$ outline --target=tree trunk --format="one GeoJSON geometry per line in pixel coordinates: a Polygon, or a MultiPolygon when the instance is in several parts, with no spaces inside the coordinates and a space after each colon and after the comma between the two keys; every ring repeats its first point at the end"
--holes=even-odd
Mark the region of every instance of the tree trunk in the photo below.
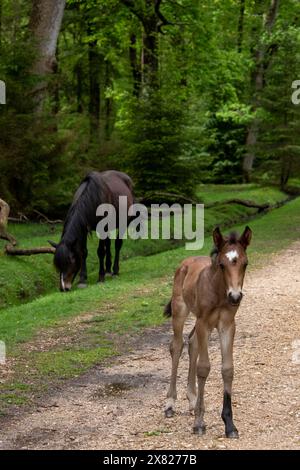
{"type": "MultiPolygon", "coordinates": [[[[267,47],[260,43],[255,53],[255,63],[256,65],[252,80],[253,81],[254,97],[252,105],[253,113],[257,110],[260,105],[260,97],[262,90],[263,92],[265,74],[269,64],[267,58],[267,47]]],[[[243,162],[243,170],[244,180],[247,184],[251,179],[251,175],[255,158],[257,139],[258,141],[259,124],[258,119],[254,118],[248,129],[246,140],[246,151],[243,162]]],[[[279,6],[279,0],[271,0],[271,2],[264,26],[265,32],[269,35],[271,34],[277,17],[279,6]]]]}
{"type": "Polygon", "coordinates": [[[240,52],[242,51],[242,47],[244,30],[244,26],[245,6],[245,0],[240,0],[240,11],[238,27],[238,37],[237,44],[238,52],[240,52]]]}
{"type": "Polygon", "coordinates": [[[280,183],[280,187],[282,191],[285,191],[287,185],[292,171],[293,161],[293,157],[289,155],[283,155],[281,159],[281,166],[280,183]]]}
{"type": "MultiPolygon", "coordinates": [[[[111,136],[113,125],[113,99],[109,92],[109,95],[105,97],[105,140],[109,141],[111,136]]],[[[110,60],[106,60],[105,65],[105,86],[106,90],[111,89],[113,86],[112,73],[112,67],[109,61],[110,60]]]]}
{"type": "Polygon", "coordinates": [[[77,112],[82,114],[83,110],[83,91],[82,87],[83,79],[83,74],[82,65],[79,61],[75,66],[74,71],[76,79],[76,88],[77,108],[77,112]]]}
{"type": "MultiPolygon", "coordinates": [[[[60,107],[60,90],[59,71],[59,64],[58,59],[55,63],[53,70],[54,77],[53,84],[53,105],[52,109],[54,115],[57,115],[59,111],[60,107]]],[[[57,54],[58,56],[58,51],[57,54]]]]}
{"type": "Polygon", "coordinates": [[[133,80],[133,94],[135,97],[139,97],[141,88],[142,76],[141,70],[140,63],[137,56],[136,42],[137,42],[135,34],[131,34],[130,39],[130,43],[129,54],[133,80]]]}
{"type": "Polygon", "coordinates": [[[98,51],[97,41],[91,41],[89,44],[88,61],[89,59],[89,77],[90,93],[89,106],[90,124],[90,128],[91,136],[97,136],[99,131],[100,119],[100,71],[102,63],[102,58],[98,51]]]}
{"type": "Polygon", "coordinates": [[[170,24],[163,15],[160,10],[162,0],[144,0],[144,2],[136,2],[133,0],[121,0],[123,4],[127,6],[138,19],[141,23],[143,27],[143,39],[142,62],[142,79],[143,91],[147,93],[147,89],[151,91],[159,88],[159,81],[158,72],[159,68],[158,49],[158,36],[162,31],[162,27],[170,24]]]}
{"type": "Polygon", "coordinates": [[[39,76],[39,80],[33,91],[36,113],[39,114],[43,111],[43,106],[47,93],[47,76],[54,72],[56,63],[55,57],[59,32],[61,27],[65,6],[66,0],[33,0],[32,10],[29,25],[37,50],[36,60],[32,68],[32,75],[39,76]]]}
{"type": "Polygon", "coordinates": [[[246,140],[246,145],[247,151],[244,157],[243,165],[244,179],[244,183],[249,183],[251,179],[251,174],[255,158],[255,153],[257,141],[258,133],[258,120],[254,119],[249,128],[246,140]]]}
{"type": "Polygon", "coordinates": [[[10,210],[9,206],[4,200],[0,199],[0,238],[6,240],[7,240],[14,245],[16,245],[16,241],[14,237],[7,232],[8,219],[10,210]]]}
{"type": "Polygon", "coordinates": [[[2,0],[0,0],[0,48],[2,44],[2,10],[3,12],[2,4],[2,0]]]}
{"type": "Polygon", "coordinates": [[[150,88],[152,90],[158,89],[159,85],[158,70],[159,70],[158,47],[158,25],[156,16],[153,13],[144,23],[143,45],[142,76],[142,80],[144,89],[150,88]]]}

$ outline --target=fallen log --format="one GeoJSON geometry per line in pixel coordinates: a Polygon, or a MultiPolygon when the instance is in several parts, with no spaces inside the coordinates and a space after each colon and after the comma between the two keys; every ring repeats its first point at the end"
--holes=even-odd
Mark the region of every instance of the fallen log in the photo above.
{"type": "Polygon", "coordinates": [[[6,245],[5,249],[5,253],[8,255],[17,256],[28,256],[42,254],[54,254],[55,252],[55,248],[51,247],[40,247],[24,249],[15,248],[14,246],[10,245],[6,245]]]}
{"type": "Polygon", "coordinates": [[[28,222],[28,218],[27,220],[20,217],[10,217],[12,216],[8,217],[8,221],[10,222],[23,224],[21,223],[26,223],[28,222]]]}

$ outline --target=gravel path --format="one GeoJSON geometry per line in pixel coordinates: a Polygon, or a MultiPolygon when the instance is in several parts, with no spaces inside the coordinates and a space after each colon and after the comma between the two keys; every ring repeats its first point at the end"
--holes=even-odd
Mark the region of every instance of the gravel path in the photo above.
{"type": "MultiPolygon", "coordinates": [[[[193,419],[188,412],[188,404],[185,394],[188,355],[185,347],[179,370],[179,392],[176,416],[172,419],[164,419],[163,411],[170,369],[168,346],[171,331],[169,323],[158,329],[148,330],[142,339],[137,339],[134,352],[118,358],[111,367],[96,367],[86,375],[57,391],[31,412],[10,417],[2,428],[0,438],[0,449],[300,449],[300,241],[287,250],[272,258],[266,267],[248,273],[246,277],[245,298],[237,315],[237,332],[235,344],[235,374],[233,402],[235,421],[240,433],[240,439],[231,441],[224,438],[224,430],[220,415],[222,400],[222,383],[220,371],[220,352],[216,334],[212,335],[210,349],[212,368],[206,388],[206,412],[207,434],[202,438],[191,434],[193,419]]],[[[192,318],[186,329],[187,334],[193,323],[192,318]]]]}

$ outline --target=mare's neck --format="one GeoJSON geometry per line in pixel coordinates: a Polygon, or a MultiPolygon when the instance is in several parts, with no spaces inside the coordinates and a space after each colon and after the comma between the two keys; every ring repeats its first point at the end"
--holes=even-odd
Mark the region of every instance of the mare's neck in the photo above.
{"type": "Polygon", "coordinates": [[[75,242],[77,242],[79,246],[86,246],[87,233],[88,231],[86,226],[81,222],[79,217],[76,217],[76,214],[73,214],[66,222],[65,226],[63,231],[62,240],[67,243],[72,244],[75,242]]]}

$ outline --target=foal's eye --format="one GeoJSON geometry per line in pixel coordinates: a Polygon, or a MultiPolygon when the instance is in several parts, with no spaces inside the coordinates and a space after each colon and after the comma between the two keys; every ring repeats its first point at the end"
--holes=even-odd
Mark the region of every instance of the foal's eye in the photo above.
{"type": "Polygon", "coordinates": [[[223,272],[225,268],[225,267],[223,263],[220,263],[220,267],[223,272]]]}

